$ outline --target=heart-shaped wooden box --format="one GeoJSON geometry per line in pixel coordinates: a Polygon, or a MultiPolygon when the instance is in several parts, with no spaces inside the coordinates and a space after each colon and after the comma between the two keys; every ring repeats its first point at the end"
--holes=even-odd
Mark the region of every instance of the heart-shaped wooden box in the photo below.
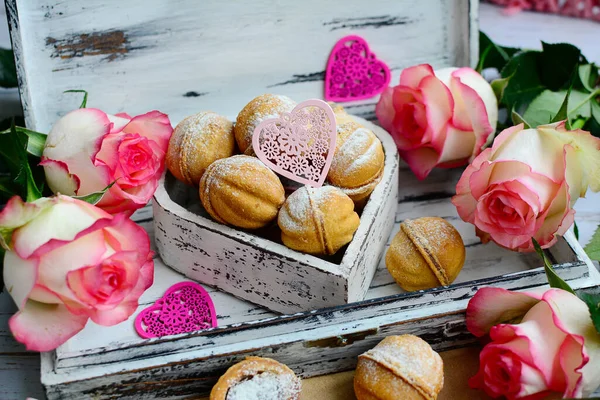
{"type": "Polygon", "coordinates": [[[322,258],[298,252],[285,247],[278,238],[279,234],[275,226],[264,232],[243,231],[214,221],[202,208],[197,189],[184,185],[167,172],[161,181],[155,194],[153,207],[156,245],[163,262],[191,279],[210,285],[271,310],[283,313],[292,313],[345,304],[363,300],[394,224],[398,197],[398,175],[399,161],[396,147],[390,135],[381,128],[361,118],[355,119],[373,131],[383,143],[385,158],[383,178],[375,189],[360,215],[361,221],[352,241],[332,257],[322,258]]]}

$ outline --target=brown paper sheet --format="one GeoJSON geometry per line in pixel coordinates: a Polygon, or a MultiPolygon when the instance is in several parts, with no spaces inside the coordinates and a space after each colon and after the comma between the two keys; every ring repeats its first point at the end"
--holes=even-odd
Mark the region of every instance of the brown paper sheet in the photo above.
{"type": "MultiPolygon", "coordinates": [[[[469,389],[468,379],[476,373],[478,368],[479,347],[470,347],[440,353],[444,362],[444,386],[438,398],[440,400],[486,400],[491,399],[481,391],[469,389]]],[[[322,376],[303,380],[303,386],[301,400],[355,400],[353,388],[353,382],[354,370],[340,373],[322,376]]]]}

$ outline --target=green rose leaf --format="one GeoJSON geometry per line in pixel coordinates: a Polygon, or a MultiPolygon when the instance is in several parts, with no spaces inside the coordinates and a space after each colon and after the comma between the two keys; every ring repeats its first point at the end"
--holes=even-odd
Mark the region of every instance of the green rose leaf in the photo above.
{"type": "MultiPolygon", "coordinates": [[[[545,90],[534,99],[527,108],[523,116],[532,126],[544,125],[552,121],[559,111],[565,100],[567,94],[567,90],[558,91],[554,92],[549,90],[545,90]]],[[[591,117],[591,109],[589,101],[585,101],[589,94],[575,90],[571,90],[567,104],[568,110],[566,114],[561,114],[562,119],[556,120],[559,121],[567,118],[572,119],[578,117],[582,117],[585,121],[591,117]],[[577,107],[580,103],[583,106],[577,107]]]]}
{"type": "Polygon", "coordinates": [[[600,122],[594,118],[590,118],[584,126],[583,129],[589,132],[594,136],[596,137],[600,137],[600,122]]]}
{"type": "Polygon", "coordinates": [[[97,204],[102,198],[107,191],[117,182],[115,181],[111,183],[106,187],[100,191],[94,192],[87,195],[81,196],[72,196],[73,198],[87,202],[93,205],[97,204]]]}
{"type": "Polygon", "coordinates": [[[600,105],[596,100],[592,100],[590,103],[591,109],[591,114],[595,120],[599,123],[600,123],[600,105]]]}
{"type": "MultiPolygon", "coordinates": [[[[31,155],[37,157],[41,157],[43,152],[44,147],[47,135],[39,132],[33,131],[23,127],[15,126],[16,131],[22,133],[26,134],[28,138],[27,145],[27,152],[31,155]]],[[[12,129],[8,129],[4,131],[0,131],[0,135],[5,134],[10,134],[12,129]]]]}
{"type": "Polygon", "coordinates": [[[579,65],[578,70],[579,79],[583,87],[589,92],[593,92],[595,88],[599,73],[596,65],[592,63],[592,64],[579,65]]]}
{"type": "Polygon", "coordinates": [[[495,68],[501,71],[513,55],[519,51],[519,49],[499,46],[492,41],[486,34],[480,31],[479,35],[480,57],[476,70],[480,73],[483,69],[490,68],[495,68]]]}
{"type": "Polygon", "coordinates": [[[497,100],[499,104],[504,96],[504,92],[512,76],[509,77],[505,78],[499,78],[492,81],[491,84],[492,90],[493,90],[497,100]]]}
{"type": "Polygon", "coordinates": [[[550,287],[562,289],[571,293],[576,294],[573,290],[563,279],[559,277],[553,269],[551,263],[537,241],[533,237],[532,242],[536,252],[543,260],[546,274],[550,287]]]}
{"type": "Polygon", "coordinates": [[[16,69],[13,52],[12,50],[0,48],[0,87],[9,88],[17,87],[18,83],[16,69]]]}
{"type": "Polygon", "coordinates": [[[580,299],[585,302],[589,309],[593,324],[599,334],[600,332],[600,294],[593,294],[581,292],[579,295],[580,299]]]}
{"type": "Polygon", "coordinates": [[[519,114],[514,108],[511,112],[511,119],[514,125],[517,125],[523,123],[524,125],[524,129],[528,129],[532,127],[531,126],[524,117],[519,114]]]}
{"type": "Polygon", "coordinates": [[[540,65],[540,71],[543,84],[549,89],[554,91],[566,88],[570,84],[570,80],[572,73],[579,64],[587,63],[580,50],[576,47],[570,44],[565,43],[549,44],[542,41],[542,46],[543,50],[541,54],[540,65]]]}
{"type": "Polygon", "coordinates": [[[84,96],[81,104],[79,108],[86,108],[87,104],[88,96],[88,92],[84,90],[67,90],[63,92],[66,93],[84,93],[84,96]]]}
{"type": "Polygon", "coordinates": [[[588,243],[584,248],[585,251],[591,259],[595,260],[600,261],[600,226],[594,233],[591,239],[588,243]]]}
{"type": "Polygon", "coordinates": [[[34,179],[31,167],[27,155],[28,137],[26,133],[17,130],[13,122],[9,134],[0,134],[0,158],[4,163],[8,170],[13,183],[18,189],[15,193],[20,195],[27,202],[36,200],[42,196],[41,190],[38,187],[34,179]]]}
{"type": "Polygon", "coordinates": [[[513,57],[501,72],[502,78],[510,78],[504,89],[500,104],[506,106],[507,109],[512,110],[516,104],[528,104],[547,88],[542,84],[538,70],[538,64],[541,53],[536,51],[528,51],[519,53],[513,57]]]}

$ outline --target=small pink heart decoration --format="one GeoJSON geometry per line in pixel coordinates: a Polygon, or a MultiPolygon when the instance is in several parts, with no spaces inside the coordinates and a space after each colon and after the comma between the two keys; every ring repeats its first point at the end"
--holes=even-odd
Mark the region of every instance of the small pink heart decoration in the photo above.
{"type": "Polygon", "coordinates": [[[350,35],[339,40],[335,45],[331,53],[327,64],[325,80],[325,99],[339,102],[359,100],[372,97],[380,93],[388,86],[391,76],[388,66],[380,60],[371,52],[367,43],[363,38],[355,35],[350,35]]]}
{"type": "Polygon", "coordinates": [[[217,327],[217,320],[214,305],[208,293],[198,284],[194,282],[180,282],[170,287],[163,296],[151,306],[139,313],[135,320],[135,329],[142,338],[151,338],[197,331],[217,327]]]}
{"type": "Polygon", "coordinates": [[[263,120],[255,129],[253,135],[253,148],[258,158],[267,166],[277,173],[297,182],[314,187],[322,186],[330,167],[335,150],[337,134],[335,116],[332,109],[326,102],[316,99],[311,99],[298,104],[290,113],[281,114],[279,118],[263,120]]]}

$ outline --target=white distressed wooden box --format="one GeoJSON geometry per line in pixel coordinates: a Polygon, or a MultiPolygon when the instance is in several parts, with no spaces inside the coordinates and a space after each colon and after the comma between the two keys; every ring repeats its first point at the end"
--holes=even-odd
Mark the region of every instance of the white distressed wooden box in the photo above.
{"type": "Polygon", "coordinates": [[[197,190],[177,181],[168,171],[161,181],[154,197],[154,228],[156,245],[163,262],[191,279],[207,284],[271,310],[282,313],[292,313],[345,304],[363,300],[394,224],[398,194],[398,178],[399,160],[397,150],[393,140],[385,130],[363,119],[358,118],[362,124],[376,133],[384,146],[385,160],[383,176],[360,215],[360,224],[351,242],[331,257],[321,258],[289,249],[278,240],[279,232],[273,227],[262,234],[250,231],[244,231],[215,222],[202,208],[197,190]]]}
{"type": "MultiPolygon", "coordinates": [[[[56,1],[46,0],[6,0],[13,44],[18,62],[21,95],[29,127],[46,131],[60,115],[80,105],[78,96],[62,93],[68,89],[86,89],[91,93],[88,105],[110,112],[142,113],[155,108],[168,113],[174,125],[187,115],[209,109],[233,117],[252,97],[267,92],[281,93],[298,100],[322,96],[325,64],[333,44],[348,33],[364,36],[373,51],[391,67],[393,84],[404,67],[428,61],[435,67],[473,65],[478,53],[477,0],[369,0],[321,1],[261,0],[256,2],[119,0],[56,1]]],[[[421,216],[442,216],[459,229],[468,250],[464,269],[453,285],[415,293],[403,293],[381,262],[376,265],[374,277],[363,301],[282,315],[207,286],[216,308],[219,326],[211,330],[148,340],[141,339],[134,330],[133,319],[113,327],[99,327],[90,322],[84,330],[56,350],[42,355],[42,380],[49,399],[169,399],[194,398],[208,391],[224,370],[247,355],[266,355],[284,362],[304,378],[353,368],[358,354],[372,347],[387,334],[417,333],[439,351],[474,342],[464,325],[464,311],[469,298],[482,286],[495,286],[525,291],[544,286],[546,278],[536,255],[511,253],[492,244],[482,245],[470,225],[461,221],[449,200],[461,170],[436,171],[421,183],[401,164],[398,177],[399,194],[391,236],[397,232],[400,221],[421,216]]],[[[548,251],[558,273],[576,289],[599,284],[600,277],[570,233],[548,251]]],[[[138,312],[154,303],[172,285],[186,278],[155,258],[155,284],[141,297],[138,312]]],[[[348,105],[349,112],[372,121],[374,99],[348,105]]],[[[148,207],[135,216],[154,238],[152,209],[148,207]]]]}

